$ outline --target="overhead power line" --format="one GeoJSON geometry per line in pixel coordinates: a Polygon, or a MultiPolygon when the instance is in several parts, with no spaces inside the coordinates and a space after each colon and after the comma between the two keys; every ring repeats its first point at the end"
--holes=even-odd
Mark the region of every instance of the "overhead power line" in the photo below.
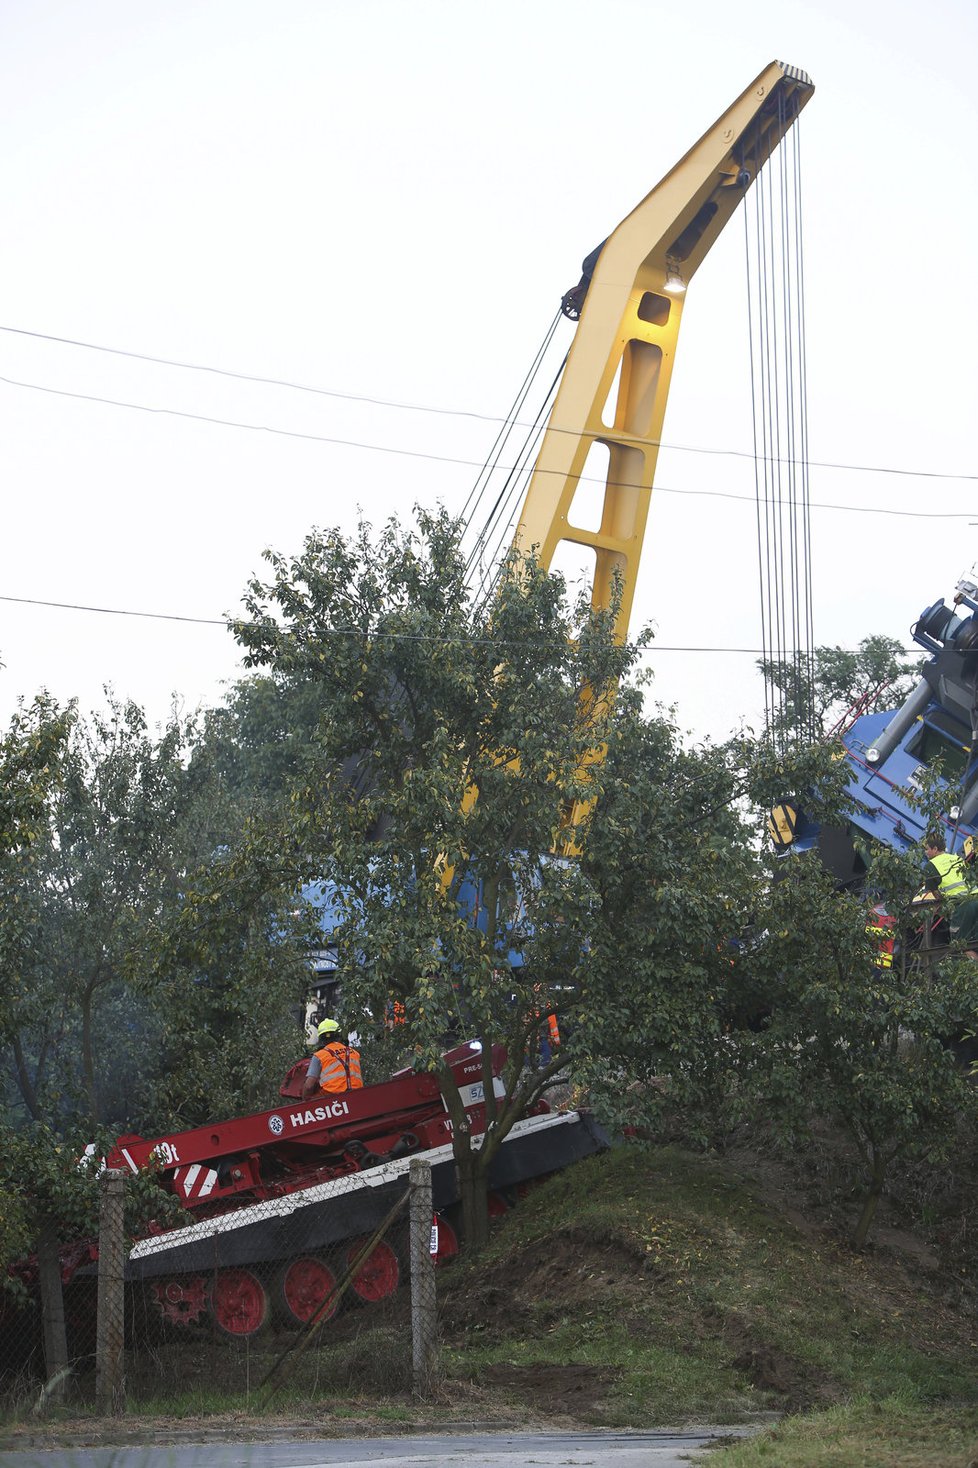
{"type": "MultiPolygon", "coordinates": [[[[221,627],[227,629],[232,618],[208,618],[185,615],[106,607],[0,594],[0,602],[51,608],[55,609],[221,627]]],[[[417,633],[395,633],[371,631],[370,635],[373,640],[384,640],[460,646],[511,645],[494,639],[443,637],[417,633]]],[[[659,652],[764,655],[764,649],[756,647],[727,647],[704,645],[666,645],[655,642],[643,650],[642,656],[649,656],[659,652]]],[[[362,629],[333,628],[321,633],[325,638],[363,637],[362,629]]],[[[920,654],[920,648],[903,648],[902,652],[907,655],[920,654]]],[[[843,649],[855,653],[859,649],[843,649]]],[[[512,645],[524,645],[522,641],[512,645]]]]}
{"type": "MultiPolygon", "coordinates": [[[[176,417],[198,422],[350,448],[478,469],[485,467],[482,461],[305,432],[238,420],[229,420],[182,410],[136,403],[72,391],[0,376],[0,382],[17,387],[81,401],[97,403],[156,415],[176,417]]],[[[810,508],[842,512],[930,520],[970,520],[974,513],[973,508],[965,511],[900,510],[889,506],[875,507],[812,501],[810,508]]],[[[654,493],[722,499],[754,505],[754,496],[716,490],[685,489],[656,485],[654,493]]],[[[581,474],[578,483],[606,483],[605,478],[581,474]]],[[[952,476],[963,478],[978,476],[952,476]]]]}
{"type": "MultiPolygon", "coordinates": [[[[465,409],[454,409],[341,391],[284,379],[158,356],[1,324],[1,332],[174,368],[192,371],[319,396],[412,412],[469,419],[498,424],[505,421],[498,416],[465,409]]],[[[942,471],[909,469],[905,467],[808,460],[808,466],[850,472],[874,473],[913,478],[929,478],[970,482],[978,480],[978,474],[965,474],[942,471]]],[[[700,446],[657,441],[659,448],[684,453],[754,459],[752,451],[700,446]]],[[[155,412],[177,412],[173,410],[147,408],[110,399],[93,398],[93,400],[155,412]]],[[[260,425],[232,423],[219,419],[203,419],[227,426],[262,428],[270,432],[288,433],[260,425]]],[[[59,390],[22,382],[14,384],[54,393],[59,390]]],[[[343,443],[343,440],[325,439],[321,441],[343,443]]],[[[87,395],[66,393],[62,395],[83,397],[87,395]]],[[[295,433],[296,437],[318,437],[295,433]]],[[[472,461],[446,460],[468,464],[472,461]]],[[[565,429],[554,429],[558,432],[572,432],[565,429]]],[[[190,413],[177,416],[196,417],[190,413]]],[[[356,445],[362,447],[379,447],[370,445],[356,445]]]]}
{"type": "Polygon", "coordinates": [[[36,598],[20,597],[0,594],[0,601],[17,604],[112,615],[218,626],[227,628],[227,619],[204,618],[185,615],[151,612],[128,609],[112,608],[90,605],[66,603],[36,598]]]}
{"type": "Polygon", "coordinates": [[[0,331],[159,365],[225,377],[230,379],[283,388],[308,394],[393,408],[400,410],[476,419],[480,421],[501,422],[498,417],[473,411],[417,404],[324,388],[291,380],[249,373],[203,364],[162,357],[0,324],[0,331]]]}

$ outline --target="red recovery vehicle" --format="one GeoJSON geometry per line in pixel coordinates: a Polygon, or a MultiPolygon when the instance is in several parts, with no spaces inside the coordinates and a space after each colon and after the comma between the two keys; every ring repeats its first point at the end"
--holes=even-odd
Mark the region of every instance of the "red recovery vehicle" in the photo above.
{"type": "MultiPolygon", "coordinates": [[[[106,1161],[109,1167],[138,1171],[153,1167],[163,1188],[177,1198],[189,1214],[187,1225],[160,1231],[132,1246],[126,1277],[143,1286],[151,1304],[169,1325],[182,1326],[212,1318],[219,1331],[242,1339],[259,1331],[273,1312],[284,1323],[303,1324],[315,1314],[345,1268],[402,1193],[411,1156],[425,1156],[432,1165],[438,1260],[458,1252],[457,1237],[443,1212],[458,1200],[448,1113],[435,1075],[402,1071],[388,1081],[340,1094],[301,1099],[306,1060],[291,1068],[280,1090],[282,1105],[270,1110],[161,1137],[120,1136],[106,1161]]],[[[606,1147],[609,1139],[586,1114],[552,1112],[543,1101],[507,1136],[490,1170],[490,1187],[503,1192],[606,1147]]],[[[486,1129],[479,1045],[462,1045],[447,1055],[475,1137],[486,1129]]],[[[360,1300],[376,1300],[394,1292],[399,1284],[401,1267],[398,1248],[382,1241],[364,1263],[351,1287],[360,1300]]],[[[495,1048],[492,1067],[498,1094],[505,1052],[495,1048]]]]}

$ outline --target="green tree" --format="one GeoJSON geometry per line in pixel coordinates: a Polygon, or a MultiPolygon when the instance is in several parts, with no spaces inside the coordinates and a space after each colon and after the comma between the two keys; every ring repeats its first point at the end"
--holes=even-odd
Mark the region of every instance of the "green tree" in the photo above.
{"type": "Polygon", "coordinates": [[[608,1119],[655,1129],[665,1113],[682,1116],[685,1135],[718,1145],[738,1121],[738,1050],[728,1042],[729,1029],[750,1006],[739,955],[761,893],[762,869],[747,808],[737,746],[685,747],[671,721],[643,717],[633,698],[625,694],[609,752],[601,808],[589,832],[581,866],[597,900],[592,907],[581,998],[586,1019],[575,1070],[589,1084],[592,1101],[608,1119]]]}
{"type": "Polygon", "coordinates": [[[174,721],[157,742],[150,737],[137,707],[110,702],[106,713],[76,720],[61,758],[60,779],[52,790],[34,846],[31,871],[2,897],[6,910],[26,905],[31,910],[35,943],[17,1000],[7,1013],[4,1038],[12,1054],[19,1102],[30,1118],[50,1123],[79,1117],[94,1125],[107,1114],[106,1108],[125,1093],[125,1071],[133,1064],[140,1013],[120,1005],[127,959],[135,947],[137,930],[178,874],[174,868],[173,827],[178,815],[183,729],[174,721]]]}
{"type": "MultiPolygon", "coordinates": [[[[192,758],[196,728],[175,718],[155,736],[136,705],[109,700],[106,710],[78,719],[40,703],[19,717],[0,750],[0,799],[4,837],[0,924],[3,971],[0,1030],[8,1106],[2,1133],[0,1240],[6,1257],[37,1253],[48,1372],[56,1375],[66,1360],[59,1250],[79,1234],[92,1234],[93,1178],[76,1164],[87,1140],[103,1151],[114,1130],[143,1130],[152,1135],[256,1107],[271,1098],[294,1044],[294,1010],[302,1001],[306,972],[301,950],[291,939],[297,900],[237,859],[244,816],[207,750],[192,758]]],[[[167,1202],[147,1179],[158,1217],[167,1202]]]]}
{"type": "Polygon", "coordinates": [[[614,642],[609,616],[565,608],[563,584],[529,560],[511,566],[490,609],[471,605],[454,522],[419,510],[417,530],[406,534],[392,521],[375,536],[366,525],[353,540],[334,532],[311,535],[295,560],[269,554],[274,579],[251,584],[247,601],[250,618],[235,625],[249,662],[293,683],[306,680],[317,688],[322,711],[312,762],[292,796],[287,829],[265,836],[270,859],[290,851],[296,881],[319,876],[334,881],[342,908],[340,939],[347,1016],[361,1033],[395,999],[405,1007],[403,1034],[418,1066],[438,1072],[450,1114],[468,1238],[484,1237],[486,1172],[513,1123],[555,1082],[563,1056],[529,1067],[543,1019],[555,1008],[573,1024],[594,897],[578,863],[558,857],[569,804],[602,796],[606,766],[589,761],[594,749],[614,737],[613,691],[634,655],[614,642]],[[473,1149],[463,1104],[442,1053],[448,1026],[481,1045],[488,1123],[484,1144],[473,1149]],[[503,1096],[492,1093],[491,1058],[494,1044],[506,1051],[503,1096]]]}
{"type": "Polygon", "coordinates": [[[780,740],[802,733],[814,739],[824,738],[851,709],[863,714],[902,704],[913,684],[917,664],[904,653],[899,642],[883,635],[864,637],[855,651],[836,646],[816,646],[809,663],[802,659],[762,659],[757,665],[774,691],[774,701],[768,713],[768,732],[780,740]]]}
{"type": "Polygon", "coordinates": [[[147,1006],[154,1026],[153,1051],[144,1070],[145,1086],[133,1110],[155,1134],[199,1125],[218,1117],[230,1117],[266,1108],[276,1100],[279,1083],[304,1040],[300,1019],[309,987],[308,951],[319,935],[318,915],[298,896],[291,871],[274,851],[267,860],[266,821],[239,830],[233,845],[210,851],[187,868],[178,901],[168,903],[140,932],[139,967],[131,983],[132,992],[147,1006]]]}
{"type": "Polygon", "coordinates": [[[207,761],[219,774],[221,783],[231,800],[229,811],[234,826],[239,822],[242,809],[266,811],[285,799],[290,789],[298,781],[314,743],[320,715],[321,690],[316,684],[287,678],[254,675],[232,683],[224,703],[204,712],[200,734],[194,753],[196,762],[207,761]]]}
{"type": "Polygon", "coordinates": [[[19,707],[0,743],[0,857],[8,859],[31,848],[44,830],[48,800],[60,776],[60,763],[73,718],[73,709],[61,710],[43,693],[29,705],[19,707]]]}
{"type": "MultiPolygon", "coordinates": [[[[872,849],[862,891],[841,891],[812,854],[774,862],[758,908],[757,925],[764,937],[750,956],[751,984],[769,1021],[760,1035],[742,1037],[746,1076],[758,1111],[786,1138],[796,1141],[826,1119],[846,1129],[855,1147],[862,1200],[852,1237],[857,1246],[864,1244],[895,1158],[939,1160],[947,1156],[962,1117],[976,1118],[975,1091],[945,1044],[978,1009],[978,963],[952,952],[921,956],[906,941],[922,921],[914,900],[921,887],[922,852],[915,848],[899,852],[880,846],[872,849]],[[881,953],[880,912],[892,923],[898,949],[893,962],[881,953]]],[[[923,804],[941,801],[937,789],[920,795],[923,804]]]]}
{"type": "Polygon", "coordinates": [[[29,862],[21,862],[0,896],[1,920],[8,928],[26,915],[31,945],[22,944],[18,982],[7,984],[0,1037],[7,1058],[8,1097],[19,1114],[61,1129],[75,1122],[161,1129],[184,1116],[202,1121],[213,1115],[207,1092],[234,1110],[275,1081],[270,1069],[285,1048],[270,1045],[268,1012],[280,1009],[279,1031],[283,1042],[301,994],[297,958],[286,938],[287,922],[269,889],[259,899],[228,891],[224,877],[235,839],[235,806],[211,761],[189,759],[195,736],[194,724],[172,719],[158,736],[148,730],[141,709],[109,699],[106,710],[75,721],[34,829],[29,862]],[[227,1066],[203,1058],[230,1046],[227,1066]]]}
{"type": "Polygon", "coordinates": [[[45,858],[49,849],[49,813],[62,778],[62,767],[73,718],[72,710],[60,710],[43,695],[29,706],[19,708],[0,744],[0,1039],[10,1045],[10,1057],[20,1079],[29,1083],[24,1050],[19,1036],[22,1018],[36,1007],[35,985],[41,947],[39,933],[45,858]]]}
{"type": "MultiPolygon", "coordinates": [[[[45,1366],[53,1400],[61,1401],[70,1360],[62,1284],[62,1251],[66,1243],[75,1247],[97,1240],[99,1227],[99,1159],[106,1154],[111,1143],[111,1134],[72,1129],[60,1133],[41,1122],[15,1128],[0,1122],[0,1285],[19,1305],[40,1306],[45,1366]]],[[[176,1200],[160,1194],[150,1173],[127,1178],[126,1221],[131,1235],[143,1231],[149,1220],[176,1219],[181,1210],[176,1200]]]]}

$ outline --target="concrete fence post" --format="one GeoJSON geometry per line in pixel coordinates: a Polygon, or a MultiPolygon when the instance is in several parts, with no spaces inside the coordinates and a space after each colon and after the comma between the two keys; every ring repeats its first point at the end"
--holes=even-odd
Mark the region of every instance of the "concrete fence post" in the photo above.
{"type": "Polygon", "coordinates": [[[124,1210],[126,1175],[124,1171],[109,1169],[102,1174],[101,1183],[96,1340],[96,1396],[98,1410],[106,1414],[121,1414],[125,1409],[124,1364],[125,1329],[125,1305],[124,1282],[125,1259],[124,1210]]]}
{"type": "Polygon", "coordinates": [[[433,1215],[431,1165],[423,1159],[412,1158],[410,1164],[410,1258],[413,1384],[413,1395],[422,1400],[429,1395],[437,1373],[438,1348],[435,1268],[431,1250],[433,1215]]]}

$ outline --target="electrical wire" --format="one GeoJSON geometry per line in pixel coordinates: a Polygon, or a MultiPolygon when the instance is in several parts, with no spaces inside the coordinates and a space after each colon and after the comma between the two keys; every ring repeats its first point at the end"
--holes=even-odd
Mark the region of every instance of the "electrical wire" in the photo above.
{"type": "Polygon", "coordinates": [[[186,615],[152,612],[69,603],[36,598],[21,597],[0,594],[0,601],[10,603],[103,614],[108,615],[133,617],[189,623],[193,624],[218,626],[226,629],[228,624],[226,619],[205,618],[186,615]]]}
{"type": "MultiPolygon", "coordinates": [[[[0,594],[0,602],[90,613],[220,627],[228,631],[232,618],[210,618],[72,603],[0,594]]],[[[417,633],[396,633],[372,630],[369,635],[372,641],[414,642],[437,645],[470,646],[527,646],[526,638],[510,643],[493,638],[457,637],[417,633]]],[[[762,647],[702,645],[668,645],[656,643],[640,651],[639,657],[649,657],[661,652],[761,656],[764,651],[762,647]]],[[[332,628],[320,632],[322,638],[363,638],[363,629],[332,628]]],[[[900,651],[907,656],[920,654],[920,648],[904,648],[900,651]]],[[[860,649],[840,649],[846,652],[858,652],[860,649]]],[[[566,647],[566,641],[551,645],[566,647]]]]}
{"type": "MultiPolygon", "coordinates": [[[[483,461],[296,431],[265,425],[224,419],[172,409],[155,407],[60,389],[0,376],[0,382],[17,387],[154,414],[175,416],[225,427],[244,429],[315,442],[483,470],[483,461]]],[[[925,520],[973,520],[974,509],[958,511],[902,510],[887,506],[865,506],[831,502],[811,501],[811,509],[925,520]]],[[[755,497],[728,491],[689,489],[657,485],[654,493],[721,499],[752,504],[755,497]]],[[[579,475],[578,483],[608,483],[603,476],[579,475]]],[[[878,470],[887,473],[900,471],[878,470]]]]}
{"type": "MultiPolygon", "coordinates": [[[[1,332],[185,370],[193,371],[326,397],[407,411],[507,425],[510,419],[464,409],[454,409],[344,392],[293,381],[157,356],[1,324],[1,332]]],[[[978,474],[832,461],[810,460],[810,467],[839,471],[969,482],[978,481],[978,474]]],[[[658,447],[672,452],[753,459],[752,451],[673,443],[652,440],[658,447]]],[[[177,411],[147,407],[89,395],[62,392],[65,396],[158,412],[177,411]]],[[[59,391],[39,384],[0,379],[19,386],[55,393],[59,391]]],[[[201,420],[246,428],[260,428],[265,426],[205,418],[201,420]]],[[[569,433],[574,431],[555,427],[552,432],[569,433]]],[[[533,427],[517,421],[516,427],[533,427]]],[[[555,325],[561,319],[559,311],[555,318],[555,325]]],[[[345,442],[341,440],[324,439],[328,442],[345,442]]]]}
{"type": "MultiPolygon", "coordinates": [[[[755,444],[755,521],[757,546],[758,598],[761,638],[762,644],[766,649],[769,643],[767,623],[767,601],[764,591],[764,545],[761,526],[761,517],[758,506],[760,495],[760,469],[756,453],[757,443],[757,423],[758,415],[756,403],[757,383],[757,371],[755,363],[754,332],[751,325],[754,319],[749,227],[750,217],[745,204],[744,212],[747,306],[748,328],[748,355],[751,396],[752,422],[755,444]]],[[[764,678],[764,726],[769,727],[771,720],[771,692],[769,680],[764,678]]]]}
{"type": "Polygon", "coordinates": [[[164,407],[157,407],[91,394],[81,393],[1,376],[0,381],[9,385],[82,401],[98,403],[157,415],[170,416],[226,427],[266,433],[273,435],[422,459],[427,461],[476,466],[476,461],[346,439],[238,420],[231,420],[164,407]]]}
{"type": "Polygon", "coordinates": [[[566,354],[528,432],[517,450],[515,464],[508,468],[500,464],[502,454],[518,426],[518,416],[535,384],[547,358],[561,315],[559,310],[551,322],[519,389],[506,421],[502,427],[461,513],[461,518],[468,530],[473,530],[465,565],[465,587],[471,591],[478,581],[474,602],[477,608],[485,603],[487,579],[494,584],[501,564],[502,544],[513,513],[511,509],[515,496],[521,494],[531,456],[543,431],[550,404],[563,370],[566,354]],[[481,524],[476,523],[476,515],[499,474],[506,476],[481,524]],[[490,542],[501,519],[504,526],[493,549],[490,542]]]}

